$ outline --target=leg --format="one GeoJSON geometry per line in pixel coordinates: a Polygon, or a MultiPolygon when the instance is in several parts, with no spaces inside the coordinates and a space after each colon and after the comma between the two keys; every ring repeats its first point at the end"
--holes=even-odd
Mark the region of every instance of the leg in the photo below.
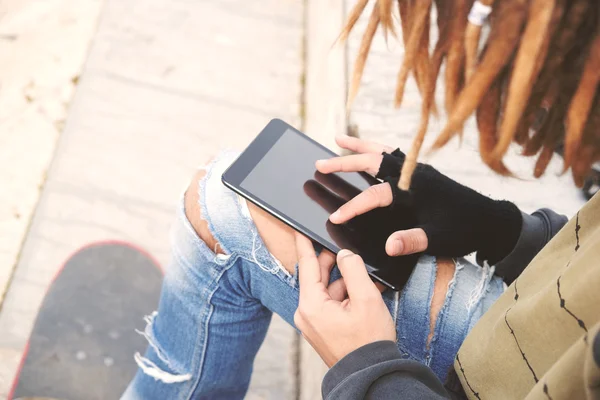
{"type": "MultiPolygon", "coordinates": [[[[298,300],[293,232],[284,225],[256,208],[250,207],[222,185],[219,177],[236,155],[223,155],[205,173],[200,173],[192,183],[180,208],[173,236],[173,262],[166,275],[158,314],[151,320],[145,332],[151,344],[145,357],[136,356],[140,370],[124,396],[128,399],[149,399],[242,398],[247,388],[254,357],[266,333],[272,312],[276,312],[291,324],[298,300]]],[[[472,324],[502,291],[497,279],[481,272],[479,268],[463,262],[454,273],[454,263],[438,262],[432,257],[423,257],[402,293],[387,291],[382,295],[397,324],[398,346],[406,357],[431,365],[442,380],[451,365],[455,354],[472,324]]],[[[339,272],[334,269],[332,279],[339,278],[339,272]]]]}
{"type": "MultiPolygon", "coordinates": [[[[247,203],[251,218],[256,226],[260,236],[268,251],[278,260],[290,275],[294,275],[297,262],[295,250],[294,230],[265,211],[251,203],[247,203]]],[[[199,237],[213,249],[218,252],[223,252],[220,245],[211,233],[206,220],[202,217],[199,202],[199,183],[205,175],[205,171],[199,171],[193,179],[185,196],[185,205],[186,215],[199,237]]],[[[433,337],[436,319],[444,304],[449,284],[454,276],[455,264],[453,260],[447,259],[438,259],[429,317],[429,325],[430,329],[427,339],[428,344],[433,337]]],[[[377,284],[381,291],[385,290],[384,286],[378,283],[377,284]]]]}
{"type": "Polygon", "coordinates": [[[272,314],[260,301],[265,298],[261,293],[265,286],[269,288],[271,298],[290,298],[289,303],[280,309],[289,309],[292,316],[298,296],[286,296],[285,291],[293,291],[292,278],[267,251],[250,219],[246,217],[236,196],[221,184],[220,175],[229,164],[217,161],[206,173],[201,172],[202,188],[198,187],[198,180],[194,180],[185,197],[185,203],[180,206],[172,236],[172,260],[164,280],[158,312],[148,318],[148,325],[144,333],[150,344],[144,357],[136,355],[136,360],[140,368],[134,380],[124,395],[123,399],[230,399],[243,398],[249,383],[254,358],[265,336],[272,314]],[[225,237],[218,247],[216,241],[200,240],[205,234],[207,228],[218,237],[225,237]],[[190,223],[190,219],[194,220],[198,233],[190,223]]]}

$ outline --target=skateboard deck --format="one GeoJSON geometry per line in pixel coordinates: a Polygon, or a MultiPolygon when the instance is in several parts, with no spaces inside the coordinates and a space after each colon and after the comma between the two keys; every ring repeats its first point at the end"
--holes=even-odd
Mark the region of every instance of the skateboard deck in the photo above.
{"type": "Polygon", "coordinates": [[[24,397],[45,397],[69,400],[95,400],[118,399],[136,373],[137,366],[133,358],[135,352],[143,353],[147,345],[145,338],[135,332],[135,328],[143,330],[144,324],[143,317],[157,308],[163,274],[159,266],[147,253],[127,244],[113,242],[92,244],[81,249],[69,258],[51,284],[40,309],[9,399],[24,397]]]}

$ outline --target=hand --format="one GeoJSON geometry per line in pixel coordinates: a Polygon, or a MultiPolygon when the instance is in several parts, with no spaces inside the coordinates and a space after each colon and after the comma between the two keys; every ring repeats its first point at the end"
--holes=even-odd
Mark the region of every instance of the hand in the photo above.
{"type": "Polygon", "coordinates": [[[495,201],[459,184],[428,165],[419,163],[413,175],[410,191],[402,191],[397,188],[397,182],[404,159],[404,155],[399,149],[389,154],[389,147],[363,141],[359,139],[347,137],[339,137],[336,142],[342,147],[362,154],[317,161],[316,165],[319,172],[324,173],[362,171],[369,173],[385,181],[364,191],[342,206],[330,216],[330,221],[337,224],[343,223],[359,215],[379,207],[388,207],[405,211],[410,208],[417,221],[413,229],[400,229],[388,238],[386,244],[386,252],[390,255],[400,255],[422,252],[438,256],[457,257],[478,251],[480,258],[492,264],[502,259],[512,251],[520,234],[522,219],[520,211],[514,204],[504,201],[495,201]],[[383,155],[375,153],[382,148],[386,151],[383,155]]]}
{"type": "Polygon", "coordinates": [[[340,293],[332,293],[324,279],[323,266],[316,257],[311,241],[300,234],[296,234],[296,247],[299,264],[300,297],[298,308],[294,316],[294,323],[309,343],[317,352],[328,366],[332,366],[349,353],[369,343],[384,340],[396,341],[396,332],[392,318],[377,288],[370,278],[362,259],[357,255],[347,250],[340,251],[337,256],[337,264],[343,278],[333,283],[343,280],[347,289],[348,298],[336,297],[340,293]]]}
{"type": "MultiPolygon", "coordinates": [[[[380,278],[393,285],[400,287],[404,284],[417,260],[417,255],[406,256],[399,259],[390,257],[385,253],[385,243],[387,238],[398,229],[414,227],[415,221],[410,214],[403,214],[396,210],[392,213],[389,209],[378,208],[355,218],[344,224],[335,224],[327,220],[325,227],[331,239],[338,249],[347,249],[359,255],[369,255],[365,260],[378,268],[377,274],[380,278]]],[[[314,175],[314,179],[306,181],[303,188],[306,195],[330,214],[336,210],[345,203],[360,194],[362,190],[335,174],[323,174],[317,171],[314,175]]],[[[376,281],[376,285],[380,291],[385,291],[386,287],[376,281]]]]}
{"type": "MultiPolygon", "coordinates": [[[[343,225],[327,221],[326,228],[330,236],[339,249],[348,249],[358,254],[369,253],[374,253],[371,243],[384,243],[388,236],[398,227],[398,223],[389,225],[391,214],[383,209],[376,209],[355,218],[343,225]],[[365,237],[371,239],[366,242],[365,237]]],[[[330,214],[361,193],[361,190],[334,174],[326,175],[316,171],[314,178],[305,182],[303,189],[307,196],[330,214]]]]}
{"type": "MultiPolygon", "coordinates": [[[[336,137],[336,143],[341,147],[357,154],[316,161],[316,167],[319,172],[326,174],[337,172],[365,172],[375,177],[381,178],[386,177],[379,173],[384,161],[383,153],[390,153],[394,150],[388,146],[343,135],[336,137]]],[[[392,189],[388,181],[374,186],[359,194],[342,206],[330,216],[330,221],[335,224],[341,224],[375,209],[389,207],[394,199],[392,189]]],[[[407,255],[424,251],[428,248],[428,238],[423,228],[414,228],[412,229],[401,229],[389,236],[386,242],[386,253],[391,256],[407,255]]],[[[389,170],[387,174],[399,176],[401,167],[390,166],[386,164],[389,170]]],[[[404,218],[391,214],[388,218],[396,219],[396,224],[400,223],[404,218]]]]}

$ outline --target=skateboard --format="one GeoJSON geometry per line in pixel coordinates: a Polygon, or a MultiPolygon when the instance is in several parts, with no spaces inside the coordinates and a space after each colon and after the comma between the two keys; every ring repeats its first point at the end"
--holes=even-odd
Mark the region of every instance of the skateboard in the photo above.
{"type": "Polygon", "coordinates": [[[133,358],[135,352],[143,353],[147,345],[145,338],[134,331],[144,329],[143,317],[157,308],[163,275],[160,266],[145,252],[127,243],[113,242],[103,242],[88,245],[73,254],[65,263],[49,287],[40,309],[10,394],[8,400],[24,397],[37,397],[70,400],[95,400],[118,399],[136,373],[137,366],[133,358]]]}

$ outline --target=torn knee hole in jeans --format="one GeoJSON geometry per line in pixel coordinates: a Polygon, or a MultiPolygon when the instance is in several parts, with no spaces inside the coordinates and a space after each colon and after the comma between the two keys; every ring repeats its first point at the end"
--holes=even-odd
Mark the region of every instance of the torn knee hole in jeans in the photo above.
{"type": "MultiPolygon", "coordinates": [[[[139,368],[147,375],[166,384],[180,383],[190,380],[192,376],[188,373],[175,373],[166,371],[158,366],[147,358],[142,356],[138,351],[134,355],[134,359],[139,368]]],[[[155,317],[159,314],[156,310],[150,315],[143,318],[147,324],[144,331],[136,330],[136,332],[142,336],[144,336],[160,361],[165,364],[166,367],[175,372],[175,369],[162,349],[157,344],[152,334],[152,327],[155,317]]]]}
{"type": "Polygon", "coordinates": [[[489,289],[490,283],[495,271],[495,267],[491,265],[490,267],[486,260],[481,270],[481,274],[480,279],[478,283],[471,292],[466,306],[469,312],[475,308],[486,293],[489,289]]]}
{"type": "MultiPolygon", "coordinates": [[[[427,340],[427,348],[429,349],[434,343],[438,333],[437,326],[444,314],[452,297],[458,274],[466,266],[458,260],[454,260],[454,271],[452,279],[448,283],[446,287],[445,293],[443,293],[443,306],[436,312],[431,311],[430,320],[430,331],[427,340]]],[[[480,276],[478,282],[472,289],[465,305],[470,320],[474,310],[487,293],[490,288],[490,283],[495,271],[495,267],[490,267],[486,262],[480,269],[480,276]]],[[[435,300],[440,300],[433,294],[431,301],[432,306],[435,300]]],[[[442,297],[441,291],[438,296],[442,297]]],[[[439,278],[436,275],[436,280],[439,278]]]]}
{"type": "Polygon", "coordinates": [[[430,304],[430,313],[429,318],[430,324],[430,330],[427,338],[426,345],[429,350],[431,343],[434,338],[438,321],[442,316],[448,299],[451,297],[454,286],[457,273],[459,269],[459,265],[456,261],[452,260],[453,265],[445,262],[446,260],[437,259],[436,262],[436,273],[434,279],[434,291],[431,297],[430,304]],[[444,281],[448,278],[448,270],[453,269],[452,277],[445,286],[444,281]]]}
{"type": "MultiPolygon", "coordinates": [[[[209,220],[206,216],[208,212],[205,200],[205,196],[206,184],[212,173],[211,164],[200,168],[206,173],[198,180],[197,197],[197,204],[194,206],[199,206],[199,215],[200,219],[204,224],[205,229],[198,229],[198,234],[201,240],[205,242],[214,251],[216,263],[221,264],[225,263],[230,259],[233,254],[226,254],[225,248],[217,241],[209,220]]],[[[279,260],[269,253],[274,265],[271,267],[260,261],[257,255],[263,246],[262,240],[255,225],[246,200],[240,196],[236,195],[238,209],[231,213],[232,216],[238,216],[237,211],[244,218],[250,221],[251,225],[250,232],[252,235],[252,246],[250,254],[250,259],[263,270],[275,274],[282,270],[286,275],[290,275],[279,260]]]]}
{"type": "Polygon", "coordinates": [[[213,161],[205,166],[199,167],[198,172],[195,176],[196,180],[185,195],[186,199],[186,215],[197,234],[199,239],[203,241],[213,252],[215,256],[215,262],[221,264],[227,261],[231,258],[231,254],[226,254],[226,251],[216,239],[210,228],[210,224],[208,220],[205,216],[206,210],[202,203],[204,188],[204,183],[210,174],[210,167],[213,161]],[[193,190],[197,184],[197,190],[193,190]]]}

